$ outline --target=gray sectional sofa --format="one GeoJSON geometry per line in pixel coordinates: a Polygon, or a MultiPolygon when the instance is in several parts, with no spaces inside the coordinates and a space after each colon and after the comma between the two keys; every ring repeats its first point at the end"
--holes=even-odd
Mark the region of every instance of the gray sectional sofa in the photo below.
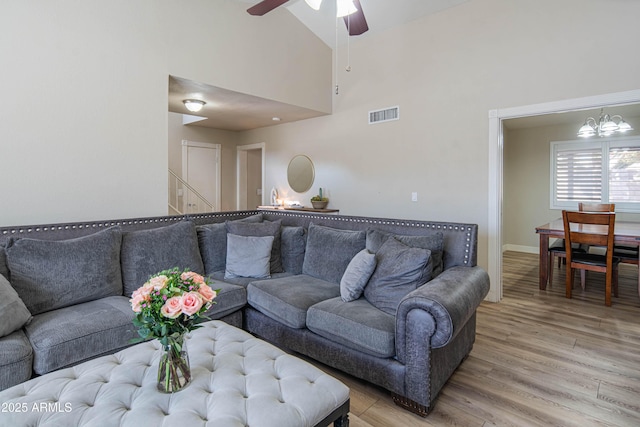
{"type": "Polygon", "coordinates": [[[0,390],[42,374],[124,348],[135,335],[128,296],[153,274],[169,267],[187,268],[212,278],[219,295],[208,315],[245,329],[277,345],[305,355],[389,390],[396,403],[425,417],[441,389],[472,348],[475,337],[476,309],[490,288],[487,273],[476,265],[477,225],[467,224],[311,214],[285,211],[242,211],[175,217],[163,217],[34,226],[0,228],[0,390]]]}

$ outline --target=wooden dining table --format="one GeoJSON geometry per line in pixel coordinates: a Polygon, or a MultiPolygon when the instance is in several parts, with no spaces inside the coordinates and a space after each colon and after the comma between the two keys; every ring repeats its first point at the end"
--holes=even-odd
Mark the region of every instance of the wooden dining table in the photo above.
{"type": "MultiPolygon", "coordinates": [[[[536,231],[539,235],[540,240],[539,249],[539,290],[545,290],[548,282],[549,276],[552,272],[549,271],[549,238],[564,238],[564,227],[562,217],[543,225],[536,227],[536,231]]],[[[615,224],[614,245],[635,247],[640,245],[640,222],[621,221],[616,220],[615,224]]],[[[581,231],[594,233],[605,232],[606,226],[594,225],[582,225],[581,231]]],[[[640,291],[640,275],[639,277],[639,293],[640,291]]],[[[640,261],[639,263],[639,275],[640,273],[640,261]]]]}

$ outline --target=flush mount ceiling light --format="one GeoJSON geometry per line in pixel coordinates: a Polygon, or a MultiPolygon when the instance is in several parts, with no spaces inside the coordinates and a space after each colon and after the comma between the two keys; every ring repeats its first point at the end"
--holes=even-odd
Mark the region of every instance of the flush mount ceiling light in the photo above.
{"type": "Polygon", "coordinates": [[[597,135],[601,137],[609,136],[615,133],[624,133],[634,129],[626,122],[625,122],[621,115],[615,115],[611,116],[608,114],[604,114],[603,109],[602,108],[597,122],[593,117],[588,117],[585,121],[583,126],[579,130],[577,136],[585,138],[597,135]]]}
{"type": "Polygon", "coordinates": [[[186,99],[188,100],[183,100],[183,102],[185,106],[189,111],[194,112],[198,112],[203,108],[206,103],[205,102],[201,100],[191,99],[186,99]]]}

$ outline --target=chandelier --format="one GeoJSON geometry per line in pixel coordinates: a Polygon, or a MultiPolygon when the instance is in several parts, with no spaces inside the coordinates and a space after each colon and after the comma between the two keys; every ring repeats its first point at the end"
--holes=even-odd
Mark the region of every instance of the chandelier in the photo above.
{"type": "Polygon", "coordinates": [[[604,137],[612,135],[616,133],[624,133],[634,129],[626,122],[625,122],[621,115],[616,115],[610,116],[609,114],[605,114],[602,108],[600,114],[598,121],[597,121],[592,117],[588,117],[585,121],[583,126],[579,130],[577,136],[585,138],[597,135],[601,137],[604,137]]]}

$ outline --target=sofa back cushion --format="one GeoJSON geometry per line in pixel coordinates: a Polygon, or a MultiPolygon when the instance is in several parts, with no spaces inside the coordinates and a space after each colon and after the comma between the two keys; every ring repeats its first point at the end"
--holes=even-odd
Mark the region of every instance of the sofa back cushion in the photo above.
{"type": "Polygon", "coordinates": [[[283,270],[288,273],[296,274],[301,274],[303,265],[305,252],[307,235],[304,228],[300,226],[283,226],[281,229],[281,254],[283,270]]]}
{"type": "Polygon", "coordinates": [[[377,266],[364,290],[364,296],[372,305],[389,314],[395,315],[397,307],[404,296],[430,280],[431,274],[430,268],[425,268],[430,262],[431,251],[427,249],[409,247],[393,237],[386,240],[376,253],[377,266]]]}
{"type": "Polygon", "coordinates": [[[130,297],[132,292],[140,287],[153,275],[161,271],[172,268],[187,269],[199,274],[204,274],[204,269],[198,246],[198,240],[195,225],[190,221],[183,221],[165,227],[129,232],[124,233],[122,243],[122,272],[124,291],[125,296],[130,297]]]}
{"type": "Polygon", "coordinates": [[[9,278],[9,274],[7,265],[6,264],[6,251],[4,246],[0,244],[0,275],[4,276],[7,280],[9,278]]]}
{"type": "Polygon", "coordinates": [[[0,275],[0,338],[8,335],[19,329],[31,320],[31,314],[17,293],[5,277],[4,275],[0,275]]]}
{"type": "Polygon", "coordinates": [[[365,248],[366,238],[366,231],[355,231],[338,229],[316,225],[310,222],[303,266],[303,274],[325,280],[339,285],[342,277],[349,263],[356,254],[365,248]]]}
{"type": "Polygon", "coordinates": [[[204,267],[205,274],[210,275],[215,272],[225,269],[227,246],[227,232],[225,223],[216,223],[203,225],[197,227],[197,235],[199,247],[204,267]]]}
{"type": "Polygon", "coordinates": [[[392,236],[407,246],[418,248],[428,249],[431,251],[432,275],[434,277],[440,274],[443,270],[443,262],[444,236],[442,232],[438,232],[428,235],[401,235],[389,233],[381,230],[373,229],[367,230],[366,248],[375,254],[388,238],[392,236]]]}
{"type": "MultiPolygon", "coordinates": [[[[206,275],[210,275],[216,272],[225,270],[226,263],[227,243],[227,228],[225,222],[197,226],[197,231],[198,243],[206,275]]],[[[256,214],[231,222],[262,223],[262,214],[256,214]]]]}
{"type": "MultiPolygon", "coordinates": [[[[274,274],[283,272],[281,257],[281,220],[274,221],[266,221],[259,223],[254,223],[238,221],[228,221],[226,224],[228,233],[239,236],[247,236],[260,237],[271,236],[274,238],[270,257],[270,273],[274,274]]],[[[229,239],[226,243],[229,244],[229,239]]]]}
{"type": "Polygon", "coordinates": [[[122,281],[120,261],[122,234],[120,227],[116,226],[99,232],[75,239],[56,241],[41,240],[24,238],[10,241],[7,250],[7,259],[12,285],[28,309],[33,315],[109,296],[122,295],[122,281]]]}

